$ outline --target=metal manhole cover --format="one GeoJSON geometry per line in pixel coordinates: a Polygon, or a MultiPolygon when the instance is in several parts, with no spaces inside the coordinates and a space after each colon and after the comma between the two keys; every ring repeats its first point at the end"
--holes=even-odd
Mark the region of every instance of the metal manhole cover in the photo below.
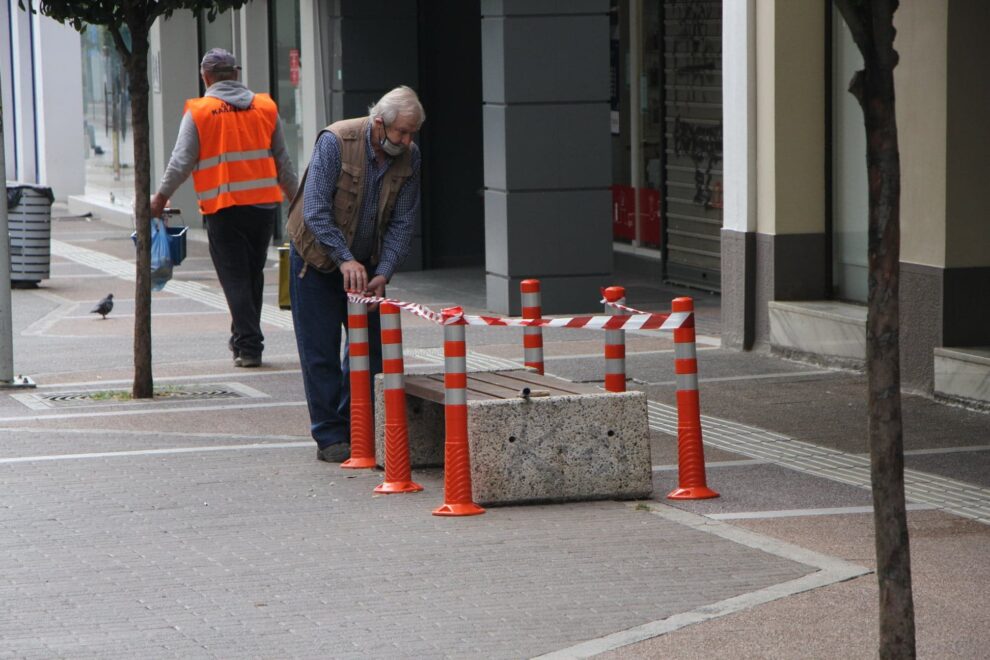
{"type": "Polygon", "coordinates": [[[48,409],[52,408],[147,404],[168,401],[215,400],[243,398],[268,398],[267,394],[239,383],[215,383],[211,384],[191,384],[156,386],[154,399],[135,400],[130,398],[130,390],[109,388],[52,392],[37,392],[12,394],[11,396],[32,409],[48,409]]]}

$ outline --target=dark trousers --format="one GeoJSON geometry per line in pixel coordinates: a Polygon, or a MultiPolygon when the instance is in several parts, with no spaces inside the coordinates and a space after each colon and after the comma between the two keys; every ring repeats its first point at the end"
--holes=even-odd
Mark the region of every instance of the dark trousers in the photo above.
{"type": "MultiPolygon", "coordinates": [[[[343,361],[341,357],[342,328],[346,329],[347,317],[347,299],[340,272],[322,273],[311,267],[300,277],[304,262],[293,246],[290,253],[290,290],[292,315],[311,424],[311,435],[320,448],[350,440],[349,348],[345,345],[343,361]]],[[[382,372],[382,356],[379,312],[368,312],[368,334],[371,377],[382,372]]]]}
{"type": "Polygon", "coordinates": [[[233,206],[205,216],[210,253],[232,317],[229,346],[236,356],[261,357],[264,347],[264,338],[260,324],[264,286],[264,269],[273,234],[277,208],[264,208],[253,206],[233,206]]]}

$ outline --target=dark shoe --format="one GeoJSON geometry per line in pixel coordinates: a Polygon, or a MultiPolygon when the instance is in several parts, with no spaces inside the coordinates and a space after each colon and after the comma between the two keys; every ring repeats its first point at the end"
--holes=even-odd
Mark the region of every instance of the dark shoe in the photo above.
{"type": "Polygon", "coordinates": [[[234,358],[234,363],[236,367],[252,368],[261,366],[261,356],[256,356],[240,355],[234,358]]]}
{"type": "Polygon", "coordinates": [[[350,442],[341,442],[322,448],[318,448],[317,458],[321,461],[332,463],[341,463],[350,457],[350,442]]]}

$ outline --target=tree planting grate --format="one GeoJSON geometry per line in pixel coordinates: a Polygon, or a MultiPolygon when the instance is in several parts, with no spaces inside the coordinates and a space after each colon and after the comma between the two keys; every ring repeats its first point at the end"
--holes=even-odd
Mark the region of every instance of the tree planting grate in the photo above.
{"type": "Polygon", "coordinates": [[[263,393],[238,383],[215,383],[211,384],[191,384],[156,386],[154,399],[131,399],[129,389],[109,389],[111,388],[43,393],[39,392],[15,394],[11,396],[33,409],[147,404],[160,402],[179,401],[217,400],[268,397],[263,393]]]}

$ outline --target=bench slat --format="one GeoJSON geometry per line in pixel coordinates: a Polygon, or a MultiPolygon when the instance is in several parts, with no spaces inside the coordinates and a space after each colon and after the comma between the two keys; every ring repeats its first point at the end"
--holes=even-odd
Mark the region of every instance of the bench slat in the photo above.
{"type": "Polygon", "coordinates": [[[551,395],[565,395],[595,393],[601,393],[598,389],[590,386],[572,383],[559,379],[542,376],[538,374],[524,371],[510,371],[506,372],[497,372],[475,373],[469,374],[469,380],[472,379],[501,386],[508,390],[509,394],[506,398],[518,397],[522,388],[528,387],[532,390],[546,390],[551,395]]]}
{"type": "Polygon", "coordinates": [[[601,394],[603,390],[599,387],[591,384],[567,381],[558,377],[545,375],[526,370],[504,372],[505,376],[531,383],[542,389],[552,389],[571,394],[601,394]]]}
{"type": "Polygon", "coordinates": [[[439,381],[429,376],[419,375],[415,376],[406,376],[404,383],[405,390],[407,394],[426,400],[442,404],[444,401],[444,384],[441,376],[439,381]]]}
{"type": "MultiPolygon", "coordinates": [[[[441,404],[445,403],[445,389],[443,375],[415,375],[405,377],[405,392],[409,395],[441,404]]],[[[470,379],[466,394],[468,400],[487,400],[503,398],[502,396],[489,394],[484,392],[472,389],[470,379]]]]}
{"type": "MultiPolygon", "coordinates": [[[[522,388],[528,387],[532,390],[544,390],[550,395],[567,395],[601,393],[600,389],[590,385],[571,382],[523,370],[514,370],[501,372],[469,372],[467,379],[467,399],[472,400],[510,399],[520,397],[522,388]]],[[[405,376],[405,387],[407,394],[420,398],[442,404],[444,403],[444,376],[439,374],[405,376]]]]}

